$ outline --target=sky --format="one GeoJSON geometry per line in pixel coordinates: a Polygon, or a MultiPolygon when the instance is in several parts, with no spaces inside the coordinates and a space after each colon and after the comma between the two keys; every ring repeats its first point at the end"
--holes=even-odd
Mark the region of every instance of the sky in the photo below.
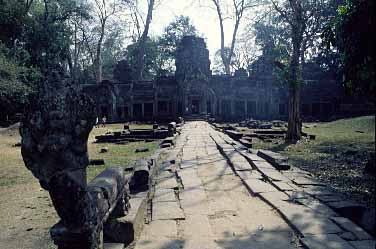
{"type": "MultiPolygon", "coordinates": [[[[213,58],[214,54],[220,47],[220,29],[217,15],[215,10],[207,7],[200,6],[198,0],[163,0],[161,4],[154,10],[152,23],[151,26],[151,35],[158,35],[163,33],[164,28],[178,16],[182,15],[189,16],[192,22],[199,32],[205,38],[210,53],[210,57],[213,58]]],[[[224,42],[229,43],[232,32],[231,21],[225,22],[225,33],[227,40],[224,42]]]]}

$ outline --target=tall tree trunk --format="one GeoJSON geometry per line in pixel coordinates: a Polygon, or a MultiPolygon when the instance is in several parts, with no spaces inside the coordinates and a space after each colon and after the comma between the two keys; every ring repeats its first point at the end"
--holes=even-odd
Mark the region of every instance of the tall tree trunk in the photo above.
{"type": "Polygon", "coordinates": [[[293,53],[290,64],[289,71],[289,105],[288,126],[288,130],[286,136],[286,141],[297,141],[301,139],[302,132],[302,122],[300,116],[300,87],[302,79],[302,74],[300,65],[299,60],[300,60],[303,37],[303,32],[304,28],[302,12],[301,3],[297,0],[289,0],[293,11],[293,21],[291,25],[292,41],[293,49],[293,53]]]}
{"type": "Polygon", "coordinates": [[[154,0],[150,0],[148,6],[148,11],[144,30],[138,42],[138,48],[136,62],[135,69],[136,67],[136,80],[142,80],[143,78],[144,65],[145,61],[144,60],[145,54],[145,50],[148,34],[148,33],[152,19],[152,14],[154,6],[154,0]]]}
{"type": "Polygon", "coordinates": [[[102,44],[104,39],[105,29],[106,20],[103,20],[101,26],[101,32],[100,37],[97,44],[96,53],[94,63],[94,69],[96,81],[98,83],[102,82],[103,78],[102,77],[102,53],[101,55],[102,49],[102,44]]]}
{"type": "Polygon", "coordinates": [[[227,59],[227,57],[225,53],[225,40],[224,29],[222,12],[220,6],[219,2],[216,0],[212,0],[214,4],[216,7],[216,9],[219,21],[221,37],[221,56],[222,62],[224,66],[226,75],[230,75],[230,64],[227,59]]]}

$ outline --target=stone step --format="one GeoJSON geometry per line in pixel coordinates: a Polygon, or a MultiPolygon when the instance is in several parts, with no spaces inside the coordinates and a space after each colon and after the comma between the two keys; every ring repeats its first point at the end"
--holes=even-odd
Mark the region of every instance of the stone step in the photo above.
{"type": "Polygon", "coordinates": [[[124,249],[124,244],[118,243],[104,243],[103,248],[104,249],[124,249]]]}

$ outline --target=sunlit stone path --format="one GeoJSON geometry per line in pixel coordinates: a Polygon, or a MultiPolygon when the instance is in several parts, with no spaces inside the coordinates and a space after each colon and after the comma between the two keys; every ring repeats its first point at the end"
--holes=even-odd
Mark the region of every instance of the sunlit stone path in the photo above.
{"type": "MultiPolygon", "coordinates": [[[[167,165],[160,171],[156,181],[155,194],[152,203],[152,221],[145,226],[141,235],[136,244],[135,249],[173,249],[177,248],[202,249],[224,248],[239,249],[259,249],[264,248],[275,249],[288,249],[299,248],[299,242],[293,230],[281,217],[277,212],[259,198],[251,195],[249,191],[235,173],[219,150],[213,137],[217,136],[217,132],[206,122],[189,122],[184,126],[181,136],[177,139],[175,148],[171,152],[170,158],[177,158],[173,166],[167,165]]],[[[250,179],[254,176],[250,170],[247,175],[250,179]]],[[[256,171],[254,177],[259,177],[256,171]]]]}

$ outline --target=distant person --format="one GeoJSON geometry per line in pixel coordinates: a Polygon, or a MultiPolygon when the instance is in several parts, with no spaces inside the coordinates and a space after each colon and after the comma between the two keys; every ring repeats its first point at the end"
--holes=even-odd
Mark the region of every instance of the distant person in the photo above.
{"type": "Polygon", "coordinates": [[[107,120],[105,115],[104,117],[103,115],[102,122],[102,127],[106,127],[106,120],[107,120]]]}
{"type": "Polygon", "coordinates": [[[99,120],[98,116],[96,117],[95,128],[99,128],[99,120]]]}

